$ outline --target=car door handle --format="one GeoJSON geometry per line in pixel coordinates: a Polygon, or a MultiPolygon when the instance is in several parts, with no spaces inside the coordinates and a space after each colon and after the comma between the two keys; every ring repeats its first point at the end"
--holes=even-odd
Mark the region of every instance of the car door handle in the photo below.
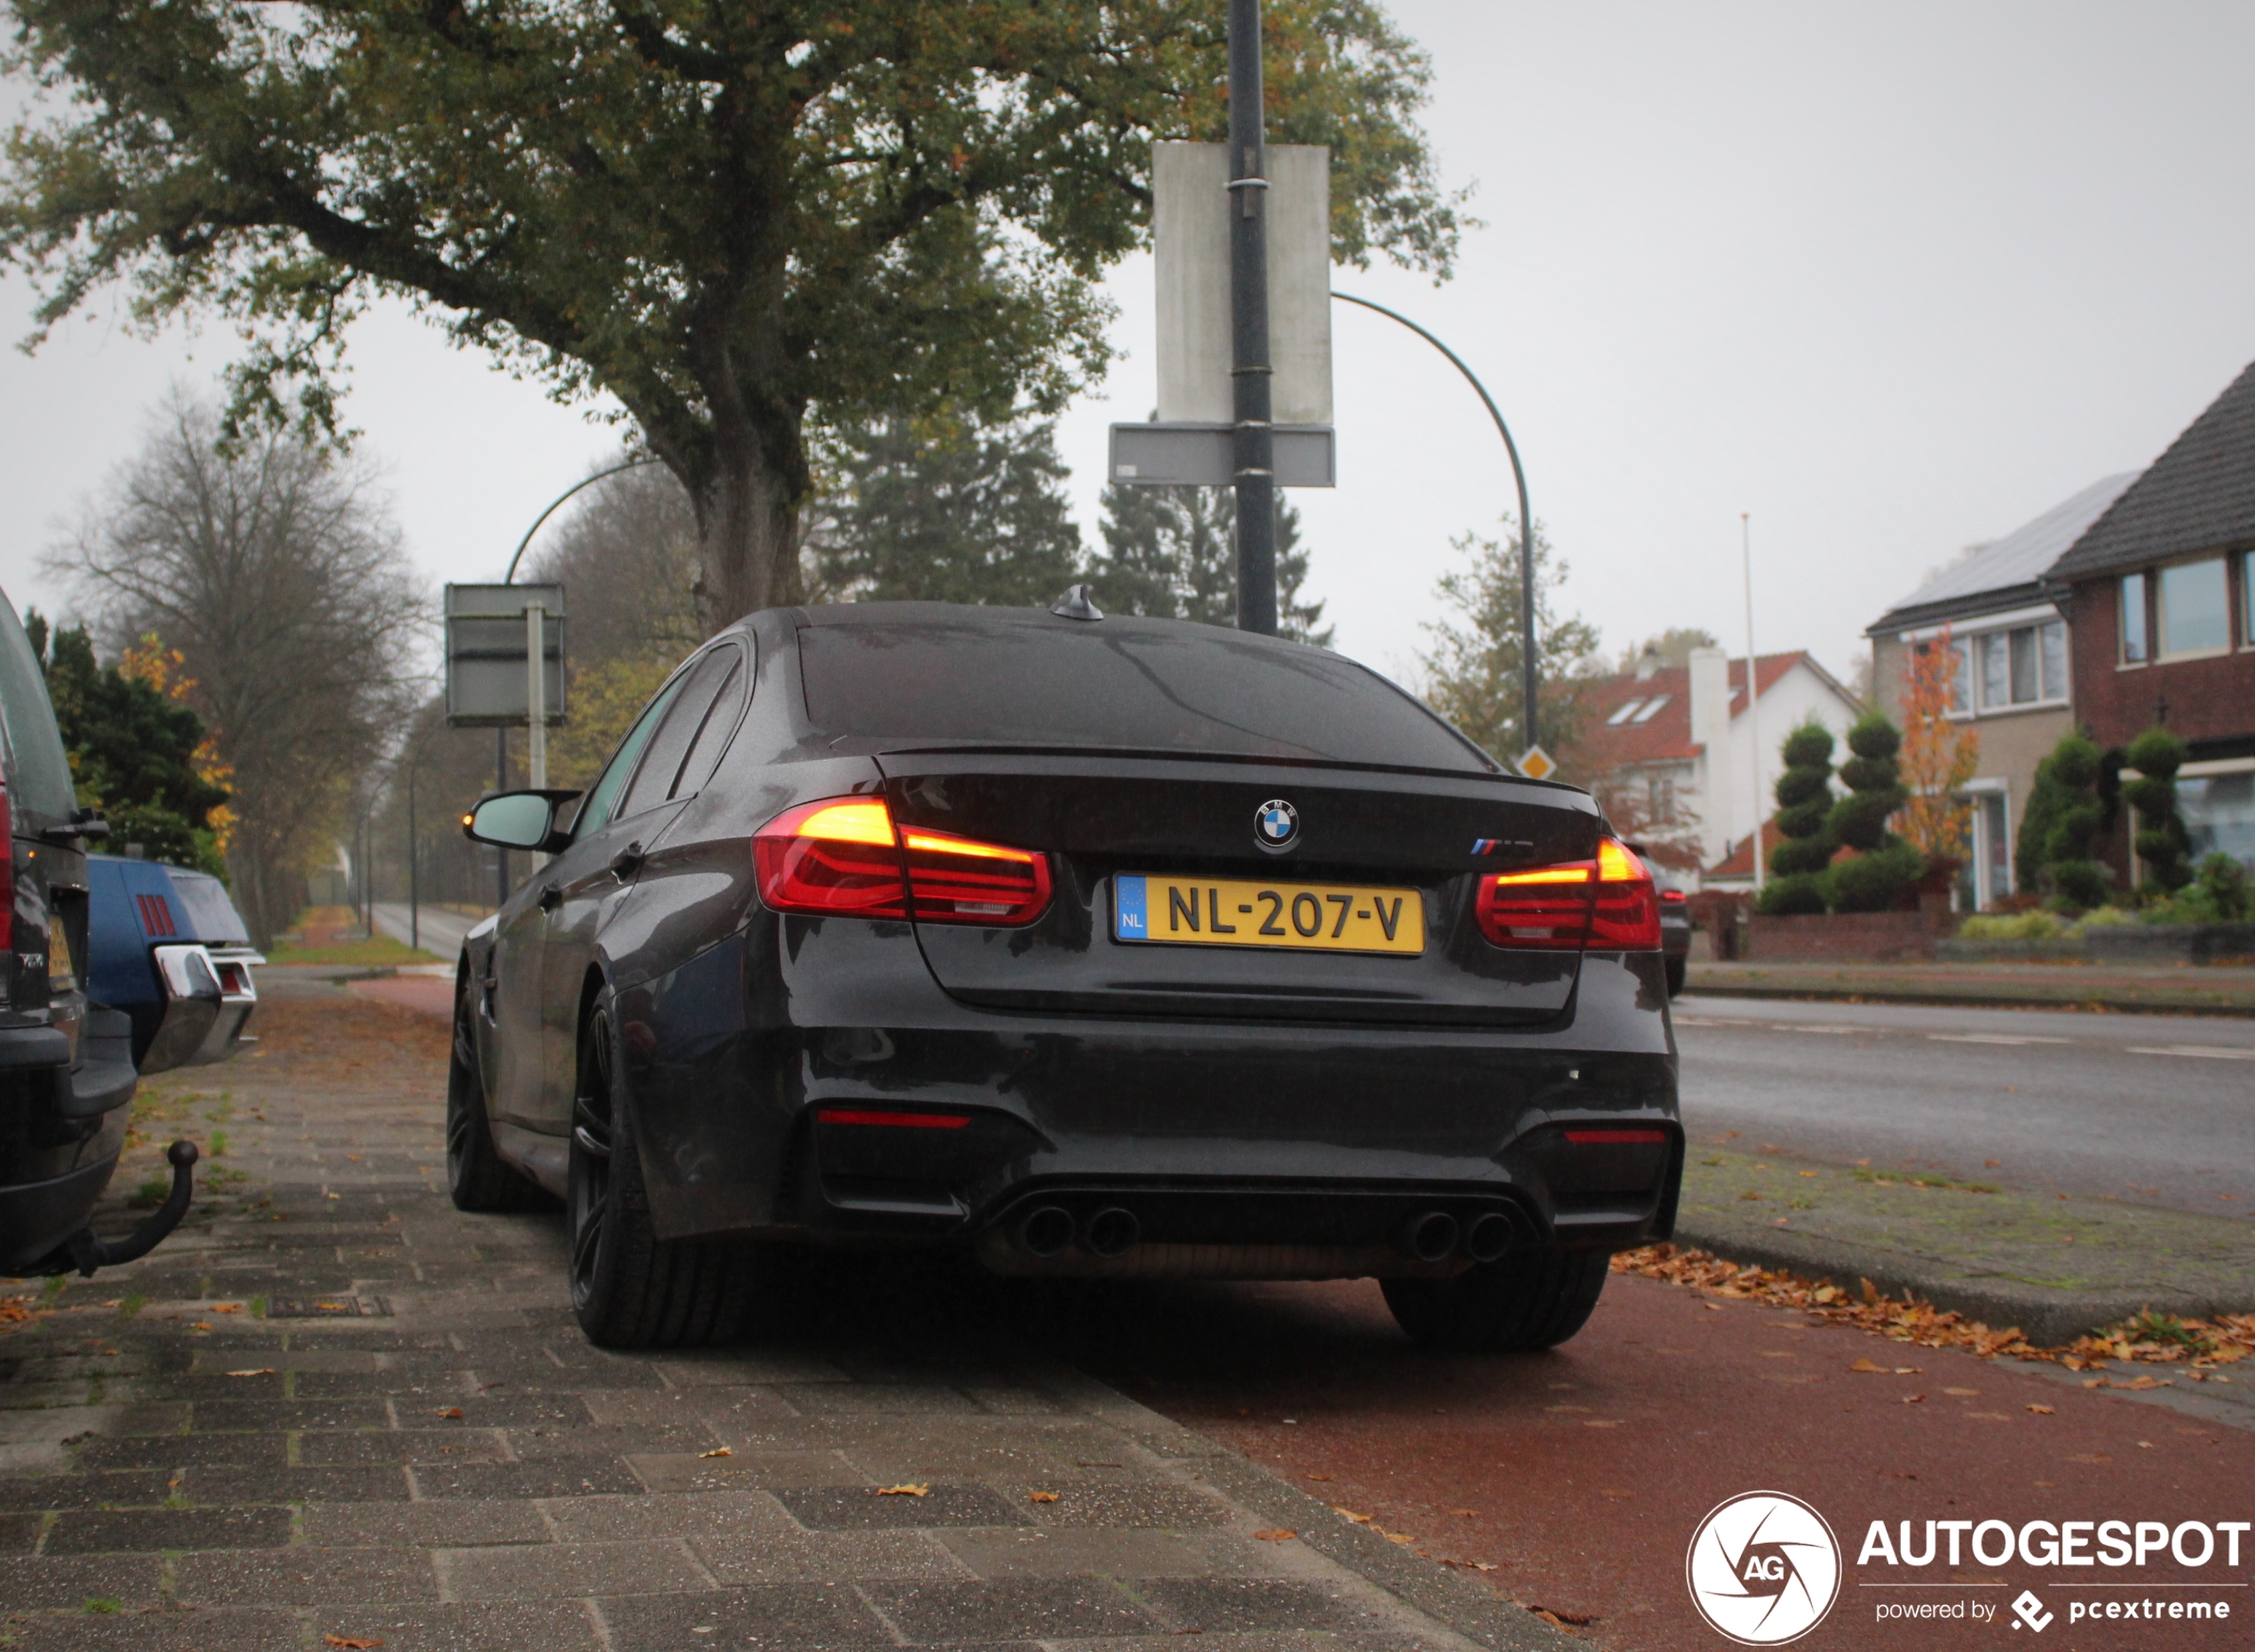
{"type": "Polygon", "coordinates": [[[537,904],[542,911],[552,912],[562,904],[563,895],[560,886],[552,883],[543,887],[539,896],[537,904]]]}
{"type": "Polygon", "coordinates": [[[640,869],[645,858],[645,852],[639,841],[629,844],[617,854],[609,864],[609,869],[614,877],[622,882],[635,875],[640,869]]]}

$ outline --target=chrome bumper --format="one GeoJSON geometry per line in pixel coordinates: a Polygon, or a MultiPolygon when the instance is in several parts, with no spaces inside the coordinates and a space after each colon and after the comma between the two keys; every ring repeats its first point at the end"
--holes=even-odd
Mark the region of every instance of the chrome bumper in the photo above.
{"type": "Polygon", "coordinates": [[[162,945],[152,948],[152,959],[166,1000],[162,1017],[139,1066],[143,1073],[156,1072],[180,1066],[207,1064],[227,1059],[245,1039],[242,1032],[258,999],[249,966],[265,961],[255,950],[241,947],[210,948],[199,944],[162,945]]]}

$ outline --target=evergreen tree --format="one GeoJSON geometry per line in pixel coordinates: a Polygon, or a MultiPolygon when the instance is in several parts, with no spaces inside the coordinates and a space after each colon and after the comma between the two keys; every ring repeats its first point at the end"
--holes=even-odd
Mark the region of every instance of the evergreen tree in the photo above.
{"type": "Polygon", "coordinates": [[[44,669],[59,731],[68,753],[81,804],[101,812],[111,826],[111,845],[141,844],[149,858],[202,869],[225,877],[224,862],[216,851],[211,817],[230,794],[198,772],[198,751],[205,735],[202,721],[192,708],[143,678],[98,665],[91,637],[82,626],[53,633],[50,652],[48,622],[35,610],[27,614],[26,628],[44,669]]]}
{"type": "MultiPolygon", "coordinates": [[[[1104,611],[1228,626],[1236,624],[1237,565],[1233,490],[1220,487],[1112,486],[1102,494],[1104,549],[1092,560],[1088,575],[1096,602],[1104,611]]],[[[1300,512],[1279,493],[1277,502],[1276,540],[1279,636],[1328,648],[1335,628],[1320,625],[1325,604],[1302,602],[1299,595],[1309,566],[1309,551],[1300,544],[1300,512]]]]}
{"type": "Polygon", "coordinates": [[[2144,866],[2147,882],[2171,896],[2193,881],[2189,835],[2177,802],[2174,776],[2190,754],[2185,743],[2164,727],[2156,726],[2140,734],[2127,748],[2127,764],[2142,777],[2124,788],[2124,794],[2137,810],[2138,826],[2133,846],[2144,866]]]}
{"type": "Polygon", "coordinates": [[[1813,718],[1790,732],[1781,746],[1784,767],[1773,786],[1779,808],[1774,818],[1783,841],[1771,851],[1769,868],[1774,877],[1761,890],[1758,909],[1768,915],[1819,913],[1826,909],[1824,873],[1838,847],[1828,828],[1832,802],[1830,786],[1833,739],[1830,731],[1813,718]]]}
{"type": "Polygon", "coordinates": [[[835,504],[810,551],[815,585],[834,598],[939,601],[1044,607],[1076,579],[1080,557],[1080,531],[1070,519],[1064,486],[1069,471],[1055,448],[1055,422],[1021,419],[988,426],[961,415],[928,422],[900,420],[845,431],[837,445],[835,504]]]}
{"type": "Polygon", "coordinates": [[[2018,878],[2022,889],[2032,893],[2047,886],[2053,893],[2053,905],[2071,911],[2104,905],[2113,891],[2110,876],[2093,854],[2093,839],[2109,822],[2109,811],[2099,791],[2103,755],[2086,733],[2072,729],[2039,763],[2018,836],[2018,878]]]}

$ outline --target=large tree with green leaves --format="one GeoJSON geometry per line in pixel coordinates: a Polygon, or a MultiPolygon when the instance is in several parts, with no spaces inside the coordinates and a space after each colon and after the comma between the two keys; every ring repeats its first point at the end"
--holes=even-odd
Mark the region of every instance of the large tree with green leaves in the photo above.
{"type": "MultiPolygon", "coordinates": [[[[351,320],[377,295],[396,296],[565,399],[607,391],[690,493],[700,534],[700,614],[707,629],[798,593],[800,512],[811,490],[807,429],[966,406],[993,417],[1024,404],[1051,411],[1105,364],[1102,271],[1148,236],[1151,141],[1225,135],[1223,0],[325,0],[290,7],[238,0],[12,0],[20,31],[10,67],[45,90],[14,130],[0,198],[0,256],[39,281],[38,336],[104,287],[123,285],[140,324],[216,312],[253,340],[232,372],[232,419],[337,430],[340,353],[351,320]]],[[[1376,254],[1445,274],[1460,226],[1417,125],[1428,65],[1373,0],[1269,0],[1266,61],[1270,135],[1332,148],[1333,257],[1359,265],[1376,254]]]]}

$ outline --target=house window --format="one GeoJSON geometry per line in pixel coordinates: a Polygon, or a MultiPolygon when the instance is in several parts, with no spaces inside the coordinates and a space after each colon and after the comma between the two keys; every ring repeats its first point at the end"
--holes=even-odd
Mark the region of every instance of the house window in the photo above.
{"type": "Polygon", "coordinates": [[[1622,706],[1607,719],[1607,726],[1618,726],[1626,723],[1639,710],[1642,701],[1638,700],[1632,700],[1622,706]]]}
{"type": "Polygon", "coordinates": [[[1664,694],[1646,701],[1633,719],[1634,723],[1640,725],[1650,722],[1659,710],[1668,702],[1672,696],[1664,694]]]}
{"type": "Polygon", "coordinates": [[[2037,628],[2041,654],[2042,699],[2063,700],[2068,697],[2068,638],[2066,623],[2062,620],[2049,622],[2037,628]]]}
{"type": "Polygon", "coordinates": [[[2218,851],[2232,856],[2251,870],[2255,870],[2255,772],[2242,771],[2195,777],[2180,777],[2176,784],[2179,809],[2187,827],[2195,863],[2218,851]]]}
{"type": "Polygon", "coordinates": [[[2148,659],[2146,603],[2146,576],[2141,573],[2124,576],[2119,582],[2120,659],[2124,664],[2143,663],[2148,659]]]}
{"type": "MultiPolygon", "coordinates": [[[[2068,695],[2066,627],[2062,620],[1982,634],[1970,640],[1979,668],[1981,708],[1986,712],[2064,700],[2068,695]]],[[[1967,709],[1966,693],[1961,689],[1953,709],[1967,709]]]]}
{"type": "Polygon", "coordinates": [[[1958,715],[1968,715],[1973,711],[1974,677],[1971,639],[1960,637],[1952,641],[1951,648],[1956,657],[1956,668],[1951,684],[1952,699],[1951,712],[1958,715]]]}
{"type": "Polygon", "coordinates": [[[2224,651],[2230,645],[2226,563],[2219,557],[2163,568],[2159,577],[2160,652],[2164,657],[2224,651]]]}
{"type": "Polygon", "coordinates": [[[2243,645],[2255,649],[2255,549],[2243,554],[2240,586],[2240,600],[2243,645]]]}
{"type": "Polygon", "coordinates": [[[1674,814],[1674,782],[1672,776],[1652,775],[1647,777],[1648,803],[1648,821],[1656,826],[1673,825],[1674,814]]]}
{"type": "Polygon", "coordinates": [[[1992,633],[1979,638],[1982,662],[1982,703],[1984,709],[1994,709],[2009,707],[2012,702],[2010,690],[2010,652],[2006,633],[1992,633]]]}

